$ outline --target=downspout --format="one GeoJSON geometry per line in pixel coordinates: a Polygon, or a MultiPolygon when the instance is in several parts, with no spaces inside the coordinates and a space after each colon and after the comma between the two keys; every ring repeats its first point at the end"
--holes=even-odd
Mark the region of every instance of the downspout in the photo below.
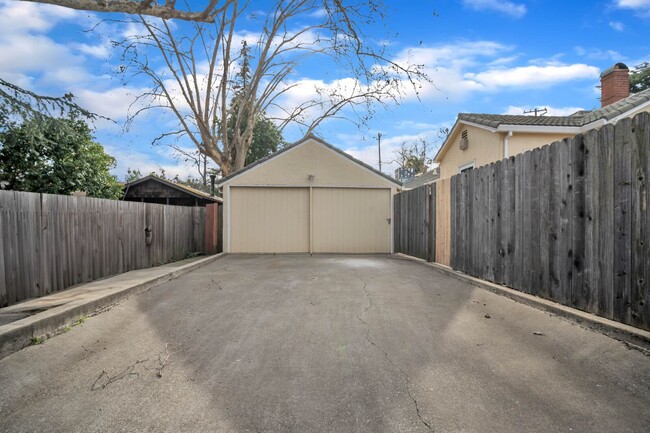
{"type": "Polygon", "coordinates": [[[504,138],[504,158],[508,158],[509,156],[509,137],[511,137],[513,136],[513,132],[512,131],[508,131],[504,138]]]}

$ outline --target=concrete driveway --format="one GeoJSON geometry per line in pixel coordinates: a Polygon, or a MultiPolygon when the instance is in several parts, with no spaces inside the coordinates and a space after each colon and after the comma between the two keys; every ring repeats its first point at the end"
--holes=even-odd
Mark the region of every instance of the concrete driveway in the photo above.
{"type": "Polygon", "coordinates": [[[420,264],[400,258],[380,256],[230,256],[128,300],[57,337],[0,360],[0,431],[31,432],[169,431],[216,432],[642,432],[650,430],[650,358],[610,338],[459,281],[420,264]]]}

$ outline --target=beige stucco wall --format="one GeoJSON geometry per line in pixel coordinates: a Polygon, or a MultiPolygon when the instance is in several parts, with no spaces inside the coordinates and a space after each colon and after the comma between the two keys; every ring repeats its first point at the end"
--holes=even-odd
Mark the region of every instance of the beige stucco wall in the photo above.
{"type": "Polygon", "coordinates": [[[469,163],[474,162],[476,167],[495,161],[503,157],[503,143],[501,135],[487,130],[472,126],[459,124],[459,127],[450,138],[450,147],[441,155],[440,166],[440,178],[448,178],[458,173],[459,167],[469,163]],[[469,144],[467,150],[461,150],[459,146],[460,137],[463,130],[467,130],[469,144]]]}
{"type": "MultiPolygon", "coordinates": [[[[568,137],[573,137],[573,134],[552,134],[546,133],[542,134],[538,133],[521,133],[515,132],[508,140],[508,144],[509,156],[512,156],[536,148],[561,140],[568,137]]],[[[506,134],[499,134],[504,138],[506,134]]]]}
{"type": "Polygon", "coordinates": [[[276,186],[339,186],[396,187],[393,183],[366,169],[334,151],[321,145],[315,139],[308,139],[306,142],[244,173],[230,182],[231,186],[243,185],[276,186]],[[310,174],[315,176],[311,182],[308,178],[310,174]]]}
{"type": "MultiPolygon", "coordinates": [[[[459,124],[459,127],[450,138],[451,144],[447,150],[441,155],[440,167],[441,179],[448,178],[459,173],[459,168],[474,161],[476,168],[505,158],[504,138],[507,134],[500,132],[494,132],[469,125],[459,124]],[[460,137],[463,130],[468,130],[468,149],[462,151],[459,146],[460,137]]],[[[571,136],[566,134],[536,133],[514,133],[508,139],[508,156],[512,156],[571,136]]]]}

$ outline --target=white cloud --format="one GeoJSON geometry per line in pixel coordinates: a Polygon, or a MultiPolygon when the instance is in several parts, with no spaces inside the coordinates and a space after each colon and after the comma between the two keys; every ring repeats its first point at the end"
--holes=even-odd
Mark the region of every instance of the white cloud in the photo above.
{"type": "MultiPolygon", "coordinates": [[[[584,109],[580,107],[554,107],[546,105],[535,105],[531,106],[508,106],[506,110],[503,114],[514,115],[524,115],[524,111],[530,111],[535,108],[545,108],[548,110],[545,115],[550,116],[567,116],[584,109]]],[[[534,113],[531,113],[527,115],[534,115],[534,113]]]]}
{"type": "Polygon", "coordinates": [[[611,21],[610,23],[609,21],[609,26],[613,29],[619,32],[623,32],[625,30],[625,26],[622,22],[616,21],[611,21]]]}
{"type": "MultiPolygon", "coordinates": [[[[392,136],[382,136],[381,143],[382,167],[382,172],[392,175],[399,165],[396,160],[397,156],[396,152],[402,143],[410,144],[425,139],[430,144],[427,150],[426,159],[432,159],[442,142],[437,136],[438,129],[446,125],[441,124],[437,125],[431,125],[431,129],[423,130],[418,133],[392,136]]],[[[373,167],[378,169],[378,150],[376,136],[375,132],[370,140],[360,140],[358,135],[348,134],[337,134],[337,142],[332,144],[345,150],[345,152],[373,167]]]]}
{"type": "Polygon", "coordinates": [[[91,45],[83,43],[75,43],[70,46],[84,54],[100,59],[105,59],[112,53],[108,45],[103,43],[96,45],[91,45]]]}
{"type": "Polygon", "coordinates": [[[615,0],[615,3],[618,8],[624,9],[628,9],[634,11],[639,16],[645,18],[650,18],[650,0],[615,0]]]}
{"type": "Polygon", "coordinates": [[[396,63],[409,63],[424,64],[431,67],[437,67],[454,68],[474,65],[478,63],[478,58],[492,57],[505,52],[511,51],[512,47],[497,42],[480,40],[478,41],[462,41],[428,47],[409,48],[399,53],[396,59],[396,63]]]}
{"type": "Polygon", "coordinates": [[[71,53],[69,49],[65,46],[57,43],[48,37],[41,35],[13,33],[0,35],[0,58],[13,60],[0,63],[0,72],[39,72],[56,69],[62,67],[73,65],[79,65],[84,59],[71,53]]]}
{"type": "Polygon", "coordinates": [[[160,169],[164,170],[166,175],[171,178],[177,175],[183,180],[189,176],[197,177],[196,169],[189,164],[180,161],[176,161],[169,156],[169,149],[160,147],[155,148],[151,147],[149,152],[144,152],[136,150],[129,146],[110,144],[103,144],[105,151],[116,159],[116,166],[111,172],[117,176],[119,180],[123,180],[126,176],[128,169],[135,170],[139,170],[143,176],[147,175],[153,172],[159,173],[160,169]]]}
{"type": "Polygon", "coordinates": [[[526,66],[507,69],[492,69],[484,72],[476,73],[468,73],[464,75],[466,79],[474,81],[488,89],[493,89],[513,87],[542,87],[564,82],[580,79],[588,79],[597,78],[600,70],[596,67],[583,64],[571,64],[573,65],[526,66]]]}
{"type": "MultiPolygon", "coordinates": [[[[574,80],[598,78],[599,68],[582,63],[574,64],[566,64],[561,61],[561,53],[550,58],[529,60],[527,65],[515,65],[520,54],[508,55],[515,48],[492,41],[462,41],[430,47],[420,47],[402,51],[395,61],[402,64],[423,64],[426,72],[433,83],[423,83],[423,87],[418,91],[422,100],[444,100],[459,101],[481,92],[493,92],[508,88],[535,87],[546,87],[574,80]]],[[[416,94],[405,86],[407,98],[414,99],[416,94]]],[[[612,56],[618,53],[610,52],[612,56]]]]}
{"type": "Polygon", "coordinates": [[[23,33],[31,31],[45,32],[51,29],[57,24],[62,21],[75,21],[83,18],[83,13],[72,9],[50,5],[18,1],[0,0],[0,27],[5,34],[14,33],[23,33]]]}
{"type": "Polygon", "coordinates": [[[324,8],[320,8],[310,14],[311,17],[316,18],[323,18],[327,16],[328,14],[327,10],[324,9],[324,8]]]}
{"type": "Polygon", "coordinates": [[[616,0],[617,7],[623,8],[639,10],[650,10],[650,0],[616,0]]]}
{"type": "Polygon", "coordinates": [[[521,18],[527,13],[527,9],[524,4],[516,3],[505,0],[501,1],[497,0],[463,0],[463,4],[468,8],[480,11],[493,11],[508,15],[515,18],[521,18]]]}
{"type": "Polygon", "coordinates": [[[416,122],[409,120],[402,120],[404,121],[399,121],[394,125],[400,129],[405,129],[414,130],[412,129],[421,130],[435,130],[438,126],[430,123],[422,122],[416,122]]]}
{"type": "Polygon", "coordinates": [[[605,60],[620,61],[626,57],[619,52],[614,50],[595,48],[586,48],[579,46],[575,46],[574,50],[577,55],[591,59],[598,60],[605,60]]]}
{"type": "Polygon", "coordinates": [[[147,89],[142,88],[124,87],[119,87],[103,91],[97,91],[84,88],[75,89],[73,92],[77,98],[77,103],[92,112],[109,118],[115,120],[125,119],[129,111],[130,106],[138,95],[144,93],[147,89]]]}
{"type": "Polygon", "coordinates": [[[513,63],[515,61],[521,56],[517,55],[514,55],[512,56],[498,58],[488,63],[488,66],[499,66],[513,63]]]}

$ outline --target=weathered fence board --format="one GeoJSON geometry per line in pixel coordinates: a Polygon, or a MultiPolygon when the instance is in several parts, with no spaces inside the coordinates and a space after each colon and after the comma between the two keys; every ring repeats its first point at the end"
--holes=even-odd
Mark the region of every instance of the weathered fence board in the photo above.
{"type": "Polygon", "coordinates": [[[451,243],[451,195],[450,186],[451,184],[449,179],[437,181],[433,186],[436,191],[435,202],[433,210],[435,215],[435,229],[434,233],[435,243],[435,262],[449,266],[450,265],[451,243]]]}
{"type": "Polygon", "coordinates": [[[204,252],[205,208],[176,206],[99,199],[8,191],[0,191],[0,306],[11,305],[24,299],[41,296],[78,284],[131,270],[140,269],[182,259],[195,252],[204,252]],[[151,228],[151,244],[147,245],[144,227],[151,228]]]}
{"type": "Polygon", "coordinates": [[[644,329],[650,329],[650,291],[647,284],[650,274],[650,221],[648,180],[650,176],[650,113],[641,113],[633,119],[623,119],[616,124],[569,139],[455,176],[451,180],[451,264],[453,268],[469,274],[644,329]]]}
{"type": "Polygon", "coordinates": [[[432,261],[435,254],[435,193],[428,184],[414,189],[396,194],[394,198],[394,215],[395,219],[394,232],[395,251],[432,261]]]}

